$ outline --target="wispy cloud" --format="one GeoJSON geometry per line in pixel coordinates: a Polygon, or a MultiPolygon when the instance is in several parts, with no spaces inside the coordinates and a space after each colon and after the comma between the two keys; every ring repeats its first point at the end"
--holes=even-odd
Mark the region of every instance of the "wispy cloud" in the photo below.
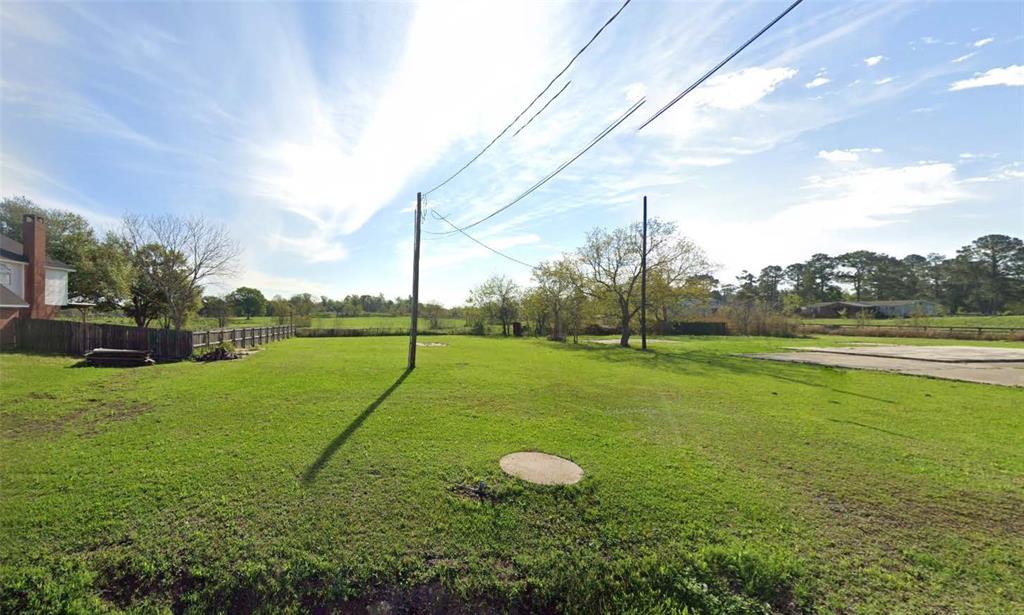
{"type": "Polygon", "coordinates": [[[877,55],[873,56],[863,59],[864,63],[865,64],[870,67],[875,66],[879,64],[883,61],[887,59],[884,55],[877,55]]]}
{"type": "Polygon", "coordinates": [[[973,43],[973,47],[979,48],[989,44],[995,41],[995,37],[987,37],[978,40],[973,43]]]}
{"type": "Polygon", "coordinates": [[[975,56],[978,52],[971,52],[966,54],[959,56],[950,61],[952,63],[961,63],[975,56]]]}
{"type": "Polygon", "coordinates": [[[805,88],[811,89],[819,87],[831,82],[831,79],[822,76],[818,76],[813,79],[805,84],[805,88]]]}

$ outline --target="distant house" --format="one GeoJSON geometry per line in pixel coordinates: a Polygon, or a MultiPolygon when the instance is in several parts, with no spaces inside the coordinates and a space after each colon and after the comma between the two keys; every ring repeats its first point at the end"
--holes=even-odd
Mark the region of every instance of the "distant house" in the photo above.
{"type": "Polygon", "coordinates": [[[75,270],[67,264],[49,257],[46,253],[46,232],[45,221],[42,217],[26,214],[23,220],[23,234],[24,244],[0,234],[0,341],[9,342],[12,334],[9,329],[18,318],[45,319],[52,318],[60,307],[68,303],[68,274],[75,270]]]}
{"type": "Polygon", "coordinates": [[[864,315],[874,318],[906,318],[914,316],[932,316],[940,313],[942,307],[937,302],[926,300],[887,300],[883,301],[839,301],[811,304],[800,309],[801,315],[811,318],[834,318],[842,316],[853,317],[864,315]]]}

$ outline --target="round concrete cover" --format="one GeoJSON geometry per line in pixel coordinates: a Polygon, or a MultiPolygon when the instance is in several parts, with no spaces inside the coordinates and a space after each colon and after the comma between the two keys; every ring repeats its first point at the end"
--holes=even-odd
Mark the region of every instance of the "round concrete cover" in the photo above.
{"type": "Polygon", "coordinates": [[[574,484],[582,480],[583,470],[578,465],[566,459],[552,455],[538,452],[518,452],[504,456],[500,461],[500,465],[504,472],[532,483],[544,485],[563,485],[574,484]]]}

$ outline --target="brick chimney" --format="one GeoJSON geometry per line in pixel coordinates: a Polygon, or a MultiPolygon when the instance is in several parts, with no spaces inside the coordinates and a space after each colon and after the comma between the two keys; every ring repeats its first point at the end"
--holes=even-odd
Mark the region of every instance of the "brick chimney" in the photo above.
{"type": "Polygon", "coordinates": [[[23,237],[24,255],[29,261],[26,268],[25,291],[25,300],[29,304],[28,317],[34,319],[44,319],[49,317],[52,311],[45,303],[46,285],[46,225],[43,217],[30,214],[25,214],[23,218],[23,237]]]}

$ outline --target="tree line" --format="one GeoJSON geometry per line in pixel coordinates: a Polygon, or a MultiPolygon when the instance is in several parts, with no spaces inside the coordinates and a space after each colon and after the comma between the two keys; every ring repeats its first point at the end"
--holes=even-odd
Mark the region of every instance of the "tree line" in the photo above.
{"type": "MultiPolygon", "coordinates": [[[[598,228],[587,234],[583,245],[557,259],[539,264],[532,272],[532,285],[523,288],[506,276],[494,276],[473,289],[467,302],[472,308],[470,315],[479,329],[485,321],[501,325],[502,335],[509,335],[512,321],[525,320],[536,334],[559,340],[572,336],[576,341],[585,323],[608,321],[615,322],[622,346],[627,346],[641,307],[643,232],[641,224],[635,223],[610,230],[598,228]]],[[[648,312],[655,325],[667,323],[679,305],[689,299],[698,300],[709,296],[712,266],[702,249],[678,232],[675,224],[654,218],[648,223],[646,252],[648,312]]]]}
{"type": "MultiPolygon", "coordinates": [[[[206,293],[210,283],[230,277],[238,271],[237,263],[241,248],[224,227],[197,217],[187,218],[172,216],[126,216],[119,227],[100,236],[82,215],[59,209],[45,209],[21,195],[0,201],[0,233],[22,242],[22,221],[25,214],[41,215],[46,221],[48,255],[71,265],[76,270],[69,278],[68,296],[77,302],[93,304],[98,312],[123,314],[140,327],[159,326],[182,329],[193,315],[217,319],[222,327],[230,317],[272,316],[282,323],[313,316],[408,315],[412,301],[409,297],[389,299],[383,295],[351,294],[341,299],[298,292],[288,298],[276,295],[268,299],[258,288],[240,287],[223,296],[206,293]]],[[[435,324],[442,317],[462,317],[462,308],[450,309],[435,303],[421,304],[421,311],[435,324]]]]}
{"type": "Polygon", "coordinates": [[[201,217],[151,216],[125,216],[120,229],[108,231],[101,239],[84,218],[76,213],[55,209],[43,209],[25,197],[5,198],[0,205],[0,232],[18,241],[22,240],[22,219],[26,213],[44,217],[47,227],[47,250],[50,255],[71,265],[76,271],[69,279],[69,296],[78,302],[91,303],[103,311],[121,311],[142,327],[160,318],[167,327],[183,328],[189,317],[199,309],[204,289],[209,283],[236,273],[240,247],[223,226],[211,223],[201,217]]]}
{"type": "Polygon", "coordinates": [[[1021,239],[1005,235],[989,234],[978,238],[961,248],[951,258],[934,252],[926,256],[912,254],[899,258],[873,251],[859,250],[833,256],[821,253],[812,255],[810,259],[784,267],[773,265],[762,268],[757,274],[743,271],[734,284],[719,285],[716,279],[714,297],[724,303],[757,301],[775,310],[791,312],[802,305],[839,300],[898,300],[921,299],[936,301],[950,314],[969,312],[991,315],[1007,311],[1024,312],[1024,243],[1021,239]]]}

